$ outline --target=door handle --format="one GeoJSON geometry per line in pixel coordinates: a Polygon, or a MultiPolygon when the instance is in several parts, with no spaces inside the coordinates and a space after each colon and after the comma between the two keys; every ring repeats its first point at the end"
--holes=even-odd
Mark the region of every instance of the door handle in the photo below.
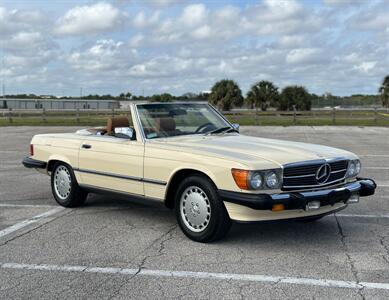
{"type": "Polygon", "coordinates": [[[92,146],[88,144],[82,144],[82,146],[81,147],[85,149],[89,149],[93,147],[92,146]]]}

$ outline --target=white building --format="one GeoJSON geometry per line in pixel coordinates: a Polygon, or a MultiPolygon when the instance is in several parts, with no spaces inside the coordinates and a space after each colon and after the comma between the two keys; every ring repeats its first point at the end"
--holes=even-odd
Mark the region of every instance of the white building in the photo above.
{"type": "Polygon", "coordinates": [[[64,110],[87,109],[106,109],[119,108],[120,106],[119,101],[113,100],[97,100],[75,99],[0,99],[0,108],[7,109],[7,108],[18,109],[42,109],[44,108],[48,110],[52,109],[55,110],[64,110]]]}

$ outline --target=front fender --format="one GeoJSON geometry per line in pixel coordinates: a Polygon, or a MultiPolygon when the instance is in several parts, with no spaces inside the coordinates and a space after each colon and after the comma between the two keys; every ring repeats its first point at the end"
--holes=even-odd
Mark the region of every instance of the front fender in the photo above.
{"type": "Polygon", "coordinates": [[[214,184],[215,184],[217,188],[219,188],[217,184],[217,178],[215,174],[210,169],[205,167],[206,166],[200,166],[196,165],[186,164],[187,165],[180,166],[174,169],[173,170],[170,175],[167,184],[168,188],[174,178],[177,174],[178,173],[186,170],[189,171],[197,172],[202,173],[211,179],[214,184]]]}
{"type": "MultiPolygon", "coordinates": [[[[178,167],[174,168],[170,175],[168,180],[167,185],[166,193],[168,193],[170,185],[176,180],[177,174],[190,174],[191,171],[201,173],[208,177],[214,184],[217,189],[224,189],[232,191],[240,192],[242,191],[238,187],[233,179],[230,168],[225,166],[212,166],[212,168],[203,165],[195,164],[185,164],[178,167]]],[[[183,180],[180,176],[179,180],[183,180]]]]}

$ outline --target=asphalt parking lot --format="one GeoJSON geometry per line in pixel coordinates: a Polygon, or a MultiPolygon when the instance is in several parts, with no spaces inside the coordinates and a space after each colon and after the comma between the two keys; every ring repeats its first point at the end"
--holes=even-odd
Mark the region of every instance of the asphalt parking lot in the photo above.
{"type": "Polygon", "coordinates": [[[84,207],[73,209],[62,209],[55,204],[50,190],[49,177],[23,167],[21,161],[28,151],[29,142],[33,134],[49,132],[62,132],[75,131],[76,127],[1,127],[0,135],[0,299],[106,298],[223,298],[230,299],[249,298],[284,299],[288,298],[311,299],[347,299],[352,298],[389,299],[389,128],[326,127],[248,127],[240,129],[243,134],[322,144],[343,148],[354,152],[360,156],[363,167],[362,175],[374,178],[379,185],[375,196],[361,199],[359,204],[351,205],[336,216],[331,215],[314,224],[305,224],[292,221],[250,224],[234,224],[226,239],[212,244],[195,243],[186,238],[177,226],[173,212],[158,205],[94,195],[90,195],[84,207]]]}

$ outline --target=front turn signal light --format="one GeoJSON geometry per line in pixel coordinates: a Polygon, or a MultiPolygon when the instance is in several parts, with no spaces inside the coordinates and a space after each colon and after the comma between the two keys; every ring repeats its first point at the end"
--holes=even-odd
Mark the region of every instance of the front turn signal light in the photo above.
{"type": "Polygon", "coordinates": [[[236,169],[232,169],[231,172],[235,182],[240,189],[248,190],[249,189],[248,185],[248,181],[249,171],[247,170],[236,169]]]}
{"type": "Polygon", "coordinates": [[[272,211],[274,212],[281,211],[285,210],[284,204],[274,204],[272,207],[272,211]]]}

